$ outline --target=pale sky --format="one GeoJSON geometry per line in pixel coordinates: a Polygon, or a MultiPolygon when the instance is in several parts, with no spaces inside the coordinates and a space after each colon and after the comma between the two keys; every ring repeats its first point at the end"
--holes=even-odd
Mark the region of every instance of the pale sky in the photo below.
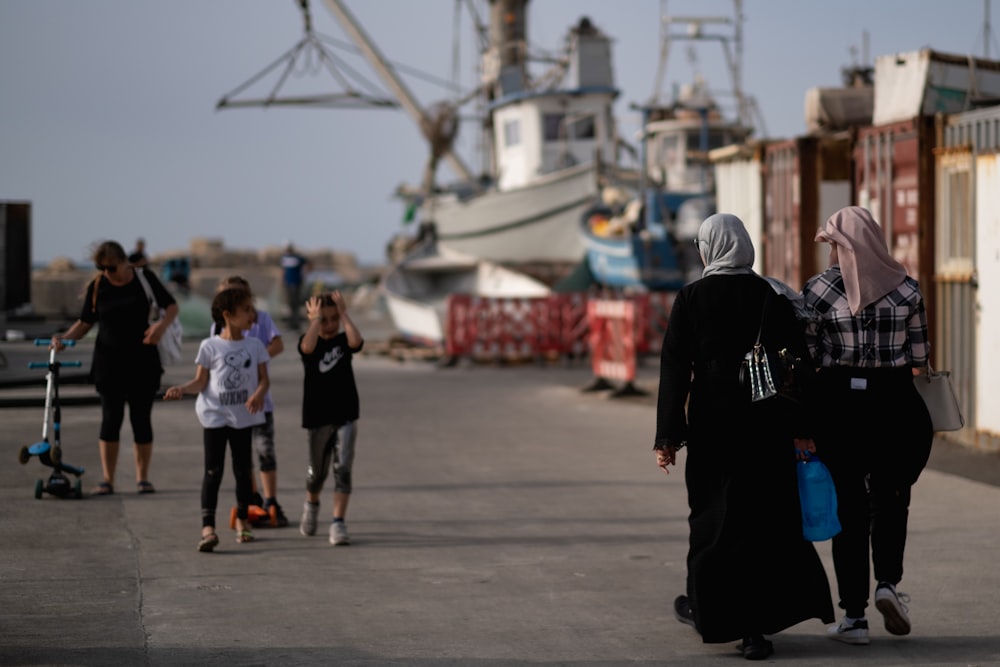
{"type": "MultiPolygon", "coordinates": [[[[304,36],[298,0],[0,0],[0,200],[30,200],[33,208],[32,262],[43,263],[61,255],[85,263],[95,241],[114,238],[130,250],[141,235],[152,254],[187,248],[191,237],[221,238],[229,249],[258,249],[291,240],[300,248],[350,251],[364,264],[383,263],[385,243],[403,231],[403,204],[391,195],[399,183],[418,184],[427,151],[413,121],[403,110],[282,108],[214,110],[218,100],[280,57],[304,36]]],[[[861,61],[865,30],[870,62],[880,55],[930,48],[947,53],[984,55],[984,0],[744,0],[743,88],[758,101],[770,138],[788,138],[805,134],[804,99],[807,89],[840,85],[840,68],[861,61]]],[[[620,95],[616,106],[619,133],[631,141],[638,127],[638,114],[628,107],[649,100],[657,72],[660,0],[531,0],[528,6],[528,40],[535,47],[556,52],[569,28],[585,15],[613,39],[613,64],[620,95]]],[[[455,69],[467,90],[474,75],[471,30],[463,7],[460,63],[453,65],[455,0],[344,0],[351,11],[388,59],[448,81],[455,69]]],[[[671,51],[663,87],[666,92],[701,71],[714,91],[729,89],[719,46],[699,45],[694,65],[685,44],[677,43],[671,51]]],[[[668,0],[667,13],[677,16],[732,16],[729,0],[668,0]]],[[[342,92],[332,76],[305,68],[294,72],[285,90],[300,93],[342,92]]],[[[346,43],[346,36],[321,0],[310,0],[315,31],[346,43]]],[[[404,79],[424,106],[448,97],[450,92],[404,73],[404,79]]],[[[356,55],[331,47],[347,64],[382,89],[373,71],[356,55]]],[[[475,125],[465,124],[458,145],[467,163],[477,164],[469,152],[476,139],[475,125]]],[[[991,36],[988,54],[1000,58],[1000,44],[991,36]]],[[[276,80],[274,73],[255,90],[269,90],[276,80]]]]}

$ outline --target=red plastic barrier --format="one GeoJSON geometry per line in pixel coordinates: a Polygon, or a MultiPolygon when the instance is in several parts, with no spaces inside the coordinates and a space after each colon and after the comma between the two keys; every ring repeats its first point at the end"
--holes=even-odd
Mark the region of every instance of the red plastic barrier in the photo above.
{"type": "Polygon", "coordinates": [[[448,319],[446,335],[446,350],[448,355],[458,357],[465,356],[478,359],[509,360],[532,359],[560,348],[559,329],[553,326],[553,307],[548,298],[486,298],[467,295],[450,295],[448,305],[448,319]]]}
{"type": "Polygon", "coordinates": [[[587,305],[587,319],[589,327],[589,340],[594,377],[621,381],[629,384],[634,381],[636,373],[636,303],[630,300],[590,300],[587,305]]]}
{"type": "MultiPolygon", "coordinates": [[[[557,294],[536,298],[486,298],[457,293],[449,297],[446,327],[446,353],[453,357],[468,357],[484,360],[513,360],[551,357],[557,355],[580,359],[593,352],[594,344],[590,303],[630,304],[632,328],[627,334],[613,325],[622,341],[633,349],[633,363],[635,354],[659,353],[675,293],[646,293],[624,297],[596,298],[584,292],[557,294]]],[[[610,331],[603,331],[602,336],[608,336],[610,331]]],[[[600,306],[605,310],[614,306],[600,306]]]]}

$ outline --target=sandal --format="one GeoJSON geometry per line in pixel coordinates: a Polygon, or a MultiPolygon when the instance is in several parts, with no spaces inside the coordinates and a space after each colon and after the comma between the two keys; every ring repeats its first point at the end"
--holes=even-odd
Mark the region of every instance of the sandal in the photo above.
{"type": "Polygon", "coordinates": [[[212,552],[219,542],[218,536],[214,532],[207,535],[203,535],[198,544],[198,552],[212,552]]]}
{"type": "Polygon", "coordinates": [[[237,543],[245,543],[254,541],[255,538],[253,533],[249,528],[237,531],[236,540],[237,543]]]}
{"type": "Polygon", "coordinates": [[[137,492],[140,494],[148,494],[155,493],[155,487],[148,481],[139,481],[137,485],[137,492]]]}
{"type": "Polygon", "coordinates": [[[94,496],[98,496],[111,495],[114,493],[113,487],[111,483],[105,481],[101,483],[90,491],[90,495],[94,496]]]}

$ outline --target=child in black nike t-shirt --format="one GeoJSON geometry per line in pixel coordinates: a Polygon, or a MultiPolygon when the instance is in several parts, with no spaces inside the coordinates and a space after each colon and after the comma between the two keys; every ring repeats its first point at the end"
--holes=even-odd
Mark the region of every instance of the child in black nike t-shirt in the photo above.
{"type": "Polygon", "coordinates": [[[304,367],[302,426],[308,430],[309,450],[306,500],[300,524],[300,532],[308,537],[316,534],[320,493],[332,466],[334,480],[333,503],[333,517],[328,538],[332,545],[349,545],[350,541],[344,522],[352,487],[351,474],[359,413],[359,398],[352,367],[352,356],[364,346],[361,333],[348,315],[344,298],[338,290],[328,294],[310,297],[305,306],[310,325],[299,340],[298,348],[304,367]]]}

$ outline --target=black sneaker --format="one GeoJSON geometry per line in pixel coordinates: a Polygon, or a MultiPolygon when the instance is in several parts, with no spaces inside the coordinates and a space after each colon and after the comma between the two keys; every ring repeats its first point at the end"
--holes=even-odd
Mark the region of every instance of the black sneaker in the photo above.
{"type": "Polygon", "coordinates": [[[289,522],[280,505],[275,501],[274,506],[276,510],[276,522],[277,527],[284,527],[288,526],[289,522]]]}
{"type": "Polygon", "coordinates": [[[748,660],[764,660],[773,654],[773,643],[765,638],[761,635],[752,635],[743,639],[742,650],[744,658],[748,660]]]}
{"type": "Polygon", "coordinates": [[[675,619],[696,629],[696,625],[693,611],[690,606],[689,599],[686,595],[681,595],[674,599],[674,607],[675,619]]]}

